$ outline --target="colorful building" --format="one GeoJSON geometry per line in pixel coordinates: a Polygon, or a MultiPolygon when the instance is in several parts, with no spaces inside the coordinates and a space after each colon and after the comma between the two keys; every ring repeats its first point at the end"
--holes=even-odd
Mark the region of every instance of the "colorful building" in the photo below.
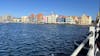
{"type": "Polygon", "coordinates": [[[29,18],[28,16],[22,16],[21,18],[21,22],[24,23],[30,23],[29,18]]]}
{"type": "Polygon", "coordinates": [[[9,15],[4,15],[6,16],[1,16],[0,18],[2,19],[0,21],[3,23],[10,23],[12,21],[13,17],[9,15]]]}
{"type": "Polygon", "coordinates": [[[13,23],[21,23],[21,19],[19,18],[13,18],[12,24],[13,23]]]}
{"type": "Polygon", "coordinates": [[[3,20],[1,15],[0,18],[0,23],[3,23],[3,20]]]}
{"type": "Polygon", "coordinates": [[[65,23],[66,23],[66,17],[64,16],[59,16],[56,20],[56,21],[58,24],[65,23]]]}
{"type": "Polygon", "coordinates": [[[37,20],[37,23],[43,23],[43,15],[44,14],[40,13],[36,16],[37,20]]]}
{"type": "Polygon", "coordinates": [[[73,16],[67,16],[66,19],[66,23],[69,24],[76,24],[74,19],[73,16]]]}
{"type": "Polygon", "coordinates": [[[79,24],[79,21],[78,16],[72,16],[72,17],[75,22],[75,24],[79,24]]]}
{"type": "Polygon", "coordinates": [[[29,17],[30,24],[31,23],[37,23],[37,20],[34,14],[31,14],[29,17]]]}
{"type": "Polygon", "coordinates": [[[56,23],[56,19],[58,18],[58,15],[54,14],[50,14],[52,15],[47,16],[48,21],[46,22],[51,23],[56,23]]]}
{"type": "MultiPolygon", "coordinates": [[[[36,15],[32,14],[29,16],[22,16],[21,19],[15,18],[11,16],[8,15],[4,16],[0,16],[0,23],[11,23],[9,22],[13,23],[11,22],[16,23],[21,23],[19,22],[24,23],[37,23],[35,24],[44,23],[51,23],[49,24],[55,23],[53,24],[58,23],[62,23],[73,24],[86,25],[91,25],[92,24],[92,20],[91,16],[88,16],[84,14],[80,17],[81,16],[64,16],[60,15],[60,16],[54,13],[51,13],[51,14],[47,16],[43,16],[42,12],[41,14],[40,12],[39,14],[35,16],[36,15]]],[[[100,15],[100,10],[97,16],[97,20],[100,15]]]]}
{"type": "Polygon", "coordinates": [[[78,25],[80,25],[81,20],[81,16],[79,16],[78,19],[78,25]]]}
{"type": "Polygon", "coordinates": [[[81,25],[91,25],[92,21],[92,20],[91,16],[87,16],[86,14],[83,14],[79,23],[81,25]]]}
{"type": "Polygon", "coordinates": [[[43,16],[43,23],[47,23],[47,19],[48,21],[47,17],[48,16],[43,16]]]}

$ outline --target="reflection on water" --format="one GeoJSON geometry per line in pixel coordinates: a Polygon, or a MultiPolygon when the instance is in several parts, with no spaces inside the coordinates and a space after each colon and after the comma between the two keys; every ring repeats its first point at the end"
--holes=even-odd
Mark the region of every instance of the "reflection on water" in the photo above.
{"type": "Polygon", "coordinates": [[[48,24],[36,24],[38,25],[34,24],[0,24],[0,56],[47,56],[51,55],[51,52],[52,54],[53,52],[55,56],[66,56],[64,55],[71,56],[69,55],[73,52],[74,46],[73,41],[75,40],[79,40],[85,38],[81,36],[83,36],[86,35],[88,31],[88,27],[86,26],[82,26],[68,25],[64,25],[48,24]],[[55,54],[55,53],[59,53],[57,54],[55,54]]]}

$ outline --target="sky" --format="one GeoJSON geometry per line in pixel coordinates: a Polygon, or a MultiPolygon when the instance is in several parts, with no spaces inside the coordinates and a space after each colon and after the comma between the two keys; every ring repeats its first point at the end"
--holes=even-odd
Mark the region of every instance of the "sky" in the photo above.
{"type": "Polygon", "coordinates": [[[94,20],[97,15],[97,13],[99,9],[99,0],[0,0],[0,16],[7,15],[11,15],[15,17],[27,16],[33,13],[33,14],[37,15],[39,13],[43,13],[44,15],[48,15],[52,12],[53,12],[60,15],[71,16],[82,16],[82,14],[86,14],[87,15],[92,16],[92,17],[94,20]]]}

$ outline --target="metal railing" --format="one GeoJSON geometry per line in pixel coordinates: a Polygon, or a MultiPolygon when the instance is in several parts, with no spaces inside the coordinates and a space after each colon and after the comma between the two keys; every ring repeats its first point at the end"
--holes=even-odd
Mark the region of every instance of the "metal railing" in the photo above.
{"type": "Polygon", "coordinates": [[[94,56],[95,54],[94,50],[95,52],[95,39],[96,41],[95,36],[95,27],[90,27],[90,31],[92,31],[92,36],[90,36],[89,41],[89,47],[90,47],[88,52],[87,55],[88,56],[94,56]]]}
{"type": "Polygon", "coordinates": [[[79,45],[71,55],[72,56],[77,56],[82,49],[88,41],[89,39],[89,49],[87,55],[88,56],[96,56],[97,50],[98,52],[97,44],[95,42],[98,37],[99,37],[99,33],[98,33],[100,30],[100,16],[99,19],[97,21],[96,27],[92,26],[90,26],[89,31],[90,33],[88,37],[79,45]]]}
{"type": "MultiPolygon", "coordinates": [[[[89,51],[89,53],[94,51],[94,43],[93,44],[94,40],[93,41],[95,34],[95,30],[94,32],[95,28],[96,27],[91,26],[90,29],[90,33],[88,37],[77,47],[79,48],[76,48],[76,49],[72,54],[71,56],[77,56],[82,49],[88,41],[89,39],[89,45],[91,45],[91,50],[93,50],[93,51],[89,51]]],[[[92,53],[91,55],[93,56],[92,53]]],[[[88,55],[89,55],[89,54],[88,53],[88,55]]]]}
{"type": "MultiPolygon", "coordinates": [[[[100,15],[97,21],[96,28],[96,34],[95,39],[99,39],[98,38],[100,35],[99,36],[100,31],[99,33],[100,29],[100,15]]],[[[97,46],[97,44],[95,44],[95,56],[96,56],[96,55],[99,50],[97,46]]]]}

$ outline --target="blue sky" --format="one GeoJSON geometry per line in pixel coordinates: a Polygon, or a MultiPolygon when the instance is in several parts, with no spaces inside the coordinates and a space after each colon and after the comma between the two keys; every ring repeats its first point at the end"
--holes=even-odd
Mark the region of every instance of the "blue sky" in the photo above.
{"type": "Polygon", "coordinates": [[[1,17],[3,15],[9,14],[14,16],[17,17],[30,15],[32,13],[36,14],[41,13],[45,14],[43,15],[48,15],[49,14],[53,11],[58,14],[63,15],[73,16],[71,15],[76,16],[80,16],[84,13],[88,15],[93,17],[94,19],[96,17],[98,10],[98,6],[99,8],[98,3],[99,5],[99,0],[0,0],[0,13],[1,17]]]}

